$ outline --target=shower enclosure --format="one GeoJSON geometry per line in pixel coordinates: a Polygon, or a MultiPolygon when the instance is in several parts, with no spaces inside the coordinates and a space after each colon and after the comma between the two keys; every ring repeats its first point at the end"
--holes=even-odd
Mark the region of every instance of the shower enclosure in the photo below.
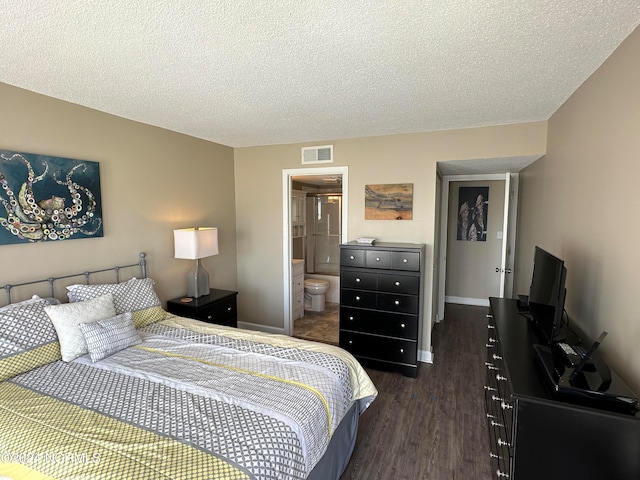
{"type": "Polygon", "coordinates": [[[313,193],[307,195],[306,203],[307,211],[307,254],[306,269],[307,273],[312,273],[334,275],[339,275],[339,246],[342,241],[342,234],[341,230],[342,222],[341,216],[342,208],[342,193],[313,193]]]}

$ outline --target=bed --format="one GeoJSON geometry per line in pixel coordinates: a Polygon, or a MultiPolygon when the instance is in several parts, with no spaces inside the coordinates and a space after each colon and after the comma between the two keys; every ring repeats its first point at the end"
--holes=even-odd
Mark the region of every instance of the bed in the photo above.
{"type": "MultiPolygon", "coordinates": [[[[112,283],[91,283],[92,274],[110,269],[82,273],[83,283],[68,283],[75,275],[46,279],[51,293],[14,302],[15,285],[5,285],[9,305],[0,308],[0,478],[23,479],[58,478],[106,479],[138,478],[231,479],[338,479],[346,466],[354,447],[359,417],[378,394],[365,371],[351,355],[338,347],[276,335],[213,325],[169,314],[163,309],[146,272],[146,261],[143,253],[138,263],[113,268],[116,278],[112,283]],[[140,268],[140,274],[121,282],[121,269],[140,268]],[[64,296],[55,292],[55,284],[65,278],[64,296]]],[[[41,281],[18,284],[22,291],[41,281]]]]}

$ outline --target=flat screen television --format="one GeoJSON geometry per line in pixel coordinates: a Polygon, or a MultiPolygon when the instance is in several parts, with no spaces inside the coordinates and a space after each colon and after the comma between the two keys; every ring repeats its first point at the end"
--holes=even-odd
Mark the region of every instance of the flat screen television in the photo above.
{"type": "Polygon", "coordinates": [[[536,245],[534,255],[533,273],[528,302],[530,311],[534,321],[548,344],[560,340],[563,323],[563,315],[566,292],[565,285],[567,271],[562,260],[536,245]]]}

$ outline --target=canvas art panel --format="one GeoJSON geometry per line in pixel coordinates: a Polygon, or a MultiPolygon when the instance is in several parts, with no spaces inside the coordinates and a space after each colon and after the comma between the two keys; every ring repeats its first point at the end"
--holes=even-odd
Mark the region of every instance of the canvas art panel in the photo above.
{"type": "Polygon", "coordinates": [[[98,162],[0,150],[0,244],[32,243],[48,241],[98,237],[103,237],[102,203],[101,198],[99,166],[98,162]]]}
{"type": "Polygon", "coordinates": [[[365,186],[365,219],[372,220],[411,220],[413,209],[413,184],[374,184],[365,186]]]}
{"type": "Polygon", "coordinates": [[[468,241],[487,241],[487,223],[489,187],[460,187],[459,194],[457,226],[457,240],[468,241]]]}

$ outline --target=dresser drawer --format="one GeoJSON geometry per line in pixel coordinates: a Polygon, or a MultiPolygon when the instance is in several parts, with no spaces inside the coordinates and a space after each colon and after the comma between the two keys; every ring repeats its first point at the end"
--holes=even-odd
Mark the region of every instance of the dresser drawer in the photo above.
{"type": "Polygon", "coordinates": [[[354,290],[343,288],[341,291],[340,304],[346,306],[350,306],[364,308],[375,309],[377,305],[377,293],[369,291],[354,290]]]}
{"type": "Polygon", "coordinates": [[[391,314],[341,306],[340,311],[340,329],[388,336],[413,340],[417,340],[418,328],[418,317],[414,315],[391,314]]]}
{"type": "Polygon", "coordinates": [[[415,341],[405,340],[398,339],[352,332],[340,330],[340,346],[350,352],[354,355],[374,359],[406,364],[415,365],[417,357],[417,345],[415,341]]]}
{"type": "Polygon", "coordinates": [[[340,262],[341,266],[365,267],[365,250],[360,249],[342,248],[340,251],[340,262]]]}
{"type": "Polygon", "coordinates": [[[392,252],[383,250],[370,250],[366,252],[365,259],[365,263],[368,268],[391,269],[392,252]]]}
{"type": "Polygon", "coordinates": [[[419,295],[420,281],[420,277],[390,273],[391,274],[378,274],[378,289],[383,292],[398,293],[414,295],[419,295]]]}
{"type": "Polygon", "coordinates": [[[378,276],[376,273],[372,273],[360,270],[352,270],[342,269],[340,277],[340,284],[341,288],[347,288],[367,290],[377,290],[378,286],[378,276]]]}
{"type": "Polygon", "coordinates": [[[391,268],[395,270],[416,271],[420,271],[421,262],[420,261],[420,254],[417,252],[392,252],[391,257],[391,268]]]}
{"type": "Polygon", "coordinates": [[[411,295],[389,294],[379,292],[377,300],[377,309],[397,313],[418,314],[419,312],[419,297],[411,295]]]}

